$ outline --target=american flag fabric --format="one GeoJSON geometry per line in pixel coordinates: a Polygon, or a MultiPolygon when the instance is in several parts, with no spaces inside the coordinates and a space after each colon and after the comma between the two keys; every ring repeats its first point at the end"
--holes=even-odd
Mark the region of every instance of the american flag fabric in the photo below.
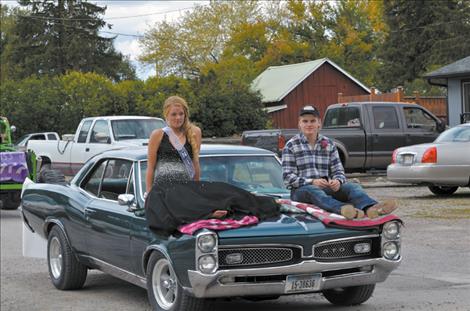
{"type": "Polygon", "coordinates": [[[227,219],[222,220],[220,219],[212,219],[200,220],[181,226],[177,229],[182,233],[191,235],[198,230],[204,228],[218,231],[238,228],[243,226],[247,226],[257,224],[259,221],[256,216],[244,216],[241,220],[227,219]]]}
{"type": "Polygon", "coordinates": [[[283,176],[284,182],[288,189],[293,189],[298,188],[306,184],[306,179],[318,179],[324,177],[328,177],[331,179],[337,179],[342,183],[346,183],[346,178],[342,164],[336,147],[332,140],[322,135],[318,136],[316,144],[312,147],[308,142],[306,137],[301,133],[291,138],[286,144],[282,152],[282,160],[283,176]]]}
{"type": "Polygon", "coordinates": [[[314,205],[310,204],[293,201],[286,199],[277,199],[276,202],[282,205],[280,206],[289,205],[296,207],[294,208],[300,209],[313,216],[321,221],[326,225],[346,227],[353,228],[361,228],[376,227],[381,225],[388,221],[395,220],[402,222],[396,215],[390,214],[377,218],[371,219],[367,218],[347,220],[344,216],[337,214],[328,212],[314,205]]]}

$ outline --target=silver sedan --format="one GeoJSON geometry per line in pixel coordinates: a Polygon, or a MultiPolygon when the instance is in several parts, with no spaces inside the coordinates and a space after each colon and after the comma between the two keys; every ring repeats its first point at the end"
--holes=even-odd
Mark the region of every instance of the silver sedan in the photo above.
{"type": "Polygon", "coordinates": [[[470,186],[470,123],[466,123],[454,127],[443,132],[433,143],[422,144],[409,146],[396,149],[393,154],[392,162],[387,169],[387,177],[389,181],[400,183],[423,184],[427,185],[432,192],[437,195],[451,195],[460,187],[470,186]]]}

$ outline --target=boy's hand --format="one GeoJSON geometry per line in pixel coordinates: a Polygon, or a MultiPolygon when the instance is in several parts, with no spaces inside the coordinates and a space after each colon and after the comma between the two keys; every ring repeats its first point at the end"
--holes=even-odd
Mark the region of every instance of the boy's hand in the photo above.
{"type": "Polygon", "coordinates": [[[336,179],[333,179],[328,182],[329,186],[332,190],[332,191],[336,192],[340,189],[341,185],[340,181],[336,179]]]}
{"type": "Polygon", "coordinates": [[[322,189],[330,187],[329,182],[326,180],[322,178],[318,179],[313,179],[312,184],[322,189]]]}

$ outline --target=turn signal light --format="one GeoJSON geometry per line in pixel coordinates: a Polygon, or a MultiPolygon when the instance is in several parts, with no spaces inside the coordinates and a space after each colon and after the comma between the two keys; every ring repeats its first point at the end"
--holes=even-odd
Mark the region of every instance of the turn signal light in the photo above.
{"type": "Polygon", "coordinates": [[[281,151],[282,151],[285,145],[286,141],[285,142],[285,137],[283,135],[279,135],[278,138],[278,150],[281,151]]]}
{"type": "Polygon", "coordinates": [[[396,149],[393,151],[392,158],[392,162],[390,163],[396,163],[397,157],[397,153],[398,149],[396,149]]]}
{"type": "Polygon", "coordinates": [[[437,148],[435,147],[430,147],[424,152],[421,163],[437,163],[437,148]]]}

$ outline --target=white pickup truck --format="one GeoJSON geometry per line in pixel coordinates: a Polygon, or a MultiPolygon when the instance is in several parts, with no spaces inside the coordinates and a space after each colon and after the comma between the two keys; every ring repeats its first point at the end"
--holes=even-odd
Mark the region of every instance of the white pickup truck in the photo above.
{"type": "Polygon", "coordinates": [[[80,122],[75,135],[68,134],[63,136],[63,140],[57,141],[46,141],[32,140],[28,142],[28,148],[34,151],[37,157],[41,157],[42,161],[42,168],[49,168],[61,170],[65,175],[72,176],[81,168],[86,161],[95,155],[106,150],[137,146],[147,145],[151,132],[155,129],[165,127],[164,119],[152,117],[130,116],[103,116],[101,117],[95,117],[85,118],[80,122]]]}

